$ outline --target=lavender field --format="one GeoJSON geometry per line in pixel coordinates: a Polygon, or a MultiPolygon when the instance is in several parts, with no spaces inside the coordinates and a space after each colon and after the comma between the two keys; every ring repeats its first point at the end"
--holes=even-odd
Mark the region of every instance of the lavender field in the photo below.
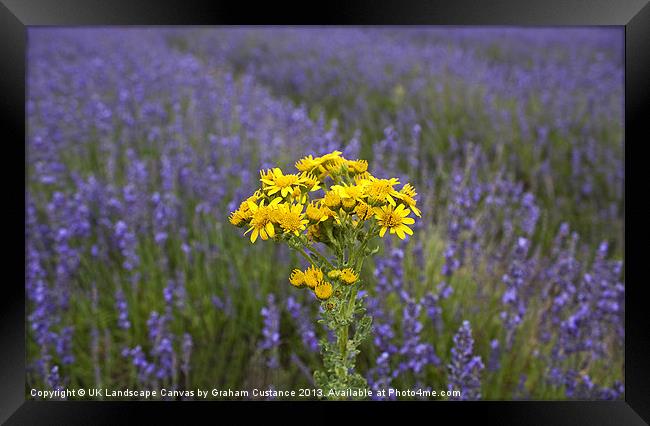
{"type": "Polygon", "coordinates": [[[280,243],[251,244],[228,221],[228,216],[259,184],[259,170],[278,166],[290,170],[297,158],[339,150],[349,159],[366,159],[373,170],[415,185],[422,216],[407,239],[382,238],[374,261],[364,264],[364,294],[373,323],[372,338],[361,346],[357,367],[371,389],[462,390],[462,399],[622,399],[624,394],[624,305],[623,30],[616,28],[388,28],[139,28],[85,29],[30,28],[28,36],[26,247],[27,398],[31,389],[80,388],[194,390],[198,389],[312,389],[314,371],[320,368],[319,340],[331,338],[319,322],[319,307],[311,293],[293,291],[287,279],[293,268],[306,266],[305,261],[280,243]]]}

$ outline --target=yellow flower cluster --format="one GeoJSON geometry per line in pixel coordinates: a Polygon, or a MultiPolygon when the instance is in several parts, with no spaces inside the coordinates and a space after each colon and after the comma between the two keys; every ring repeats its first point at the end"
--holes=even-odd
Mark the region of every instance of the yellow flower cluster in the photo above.
{"type": "Polygon", "coordinates": [[[254,243],[258,237],[264,240],[281,236],[300,235],[304,233],[310,241],[328,242],[324,226],[350,226],[355,229],[370,221],[375,221],[380,235],[384,237],[386,230],[404,240],[406,234],[413,235],[409,227],[415,220],[408,215],[412,212],[420,218],[421,212],[416,206],[416,191],[408,182],[399,191],[395,187],[401,183],[396,178],[384,179],[374,177],[369,173],[367,160],[346,160],[338,150],[320,157],[307,156],[295,163],[298,173],[285,175],[279,168],[260,172],[261,188],[241,204],[239,208],[230,215],[230,222],[235,226],[248,228],[245,234],[250,233],[250,240],[254,243]],[[310,199],[309,194],[322,189],[322,197],[310,199]]]}
{"type": "MultiPolygon", "coordinates": [[[[315,295],[321,300],[327,300],[333,295],[333,287],[332,283],[325,280],[322,270],[311,265],[307,270],[303,271],[298,269],[294,269],[289,277],[290,284],[298,288],[307,287],[314,291],[315,295]]],[[[344,285],[350,286],[359,280],[359,275],[350,268],[346,268],[341,270],[337,269],[332,269],[327,273],[327,277],[333,281],[337,280],[344,285]]]]}
{"type": "Polygon", "coordinates": [[[318,299],[323,300],[327,300],[332,296],[333,290],[332,284],[324,279],[322,270],[311,265],[307,270],[303,271],[296,269],[293,270],[290,277],[290,283],[296,287],[301,288],[306,286],[313,290],[318,299]]]}
{"type": "Polygon", "coordinates": [[[341,270],[334,269],[327,273],[329,278],[335,279],[339,279],[343,284],[348,285],[353,284],[359,280],[359,275],[354,272],[351,268],[345,268],[341,270]]]}
{"type": "Polygon", "coordinates": [[[416,221],[408,215],[412,212],[419,218],[421,213],[417,206],[415,189],[408,183],[397,189],[401,182],[396,178],[384,179],[373,176],[368,170],[368,163],[364,160],[346,160],[338,150],[320,157],[307,156],[295,163],[297,173],[285,174],[279,167],[260,172],[261,187],[242,203],[237,210],[231,213],[229,220],[233,225],[247,229],[244,234],[250,234],[250,242],[255,243],[258,238],[288,241],[291,247],[302,253],[313,264],[306,270],[293,269],[289,279],[290,284],[298,288],[307,287],[322,301],[327,300],[326,309],[333,309],[340,297],[349,297],[359,286],[348,287],[359,282],[360,256],[366,255],[366,243],[375,236],[384,237],[387,231],[402,239],[414,233],[409,226],[416,221]],[[313,242],[321,242],[339,254],[338,269],[314,247],[313,242]],[[303,250],[311,251],[313,258],[303,250]],[[343,259],[346,252],[351,258],[343,259]]]}

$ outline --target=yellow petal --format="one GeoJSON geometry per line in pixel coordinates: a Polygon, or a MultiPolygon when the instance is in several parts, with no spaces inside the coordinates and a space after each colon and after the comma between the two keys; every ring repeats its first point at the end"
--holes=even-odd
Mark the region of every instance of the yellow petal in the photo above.
{"type": "Polygon", "coordinates": [[[413,231],[409,228],[403,225],[402,225],[400,229],[401,229],[406,233],[410,235],[413,235],[413,231]]]}
{"type": "Polygon", "coordinates": [[[404,217],[402,220],[402,223],[405,224],[414,224],[415,220],[412,218],[408,217],[404,217]]]}
{"type": "Polygon", "coordinates": [[[380,231],[379,236],[382,237],[384,236],[387,229],[387,227],[382,227],[380,231]]]}
{"type": "Polygon", "coordinates": [[[251,235],[250,239],[252,243],[256,243],[255,242],[258,236],[258,230],[256,229],[254,229],[252,234],[251,235]]]}
{"type": "Polygon", "coordinates": [[[267,223],[265,227],[267,232],[269,236],[273,238],[275,235],[274,226],[271,222],[267,223]]]}
{"type": "Polygon", "coordinates": [[[395,230],[399,238],[403,240],[405,238],[405,234],[404,233],[403,228],[399,227],[401,228],[396,228],[395,230]]]}

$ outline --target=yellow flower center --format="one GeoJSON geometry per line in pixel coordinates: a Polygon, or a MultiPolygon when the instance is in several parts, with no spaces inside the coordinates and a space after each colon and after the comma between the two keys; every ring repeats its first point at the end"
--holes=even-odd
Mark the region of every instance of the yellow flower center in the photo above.
{"type": "Polygon", "coordinates": [[[368,162],[364,160],[358,160],[354,161],[349,161],[348,164],[349,168],[352,169],[353,172],[358,173],[362,173],[367,171],[368,167],[368,162]]]}
{"type": "Polygon", "coordinates": [[[413,218],[407,217],[410,213],[410,210],[404,208],[404,204],[399,204],[396,209],[390,205],[375,209],[377,221],[381,228],[378,236],[383,237],[386,231],[389,230],[391,234],[396,233],[400,239],[404,239],[406,234],[412,235],[413,231],[406,225],[411,225],[415,222],[413,218]]]}
{"type": "Polygon", "coordinates": [[[260,206],[253,214],[251,221],[251,226],[255,228],[260,229],[264,228],[266,225],[272,221],[271,214],[271,209],[267,206],[260,206]]]}
{"type": "Polygon", "coordinates": [[[288,232],[301,231],[304,227],[302,221],[301,214],[295,211],[287,211],[283,212],[279,220],[280,225],[282,229],[288,232]]]}
{"type": "Polygon", "coordinates": [[[346,208],[346,211],[349,211],[353,209],[354,208],[356,204],[356,200],[352,198],[346,198],[342,200],[342,205],[345,210],[346,208]]]}
{"type": "Polygon", "coordinates": [[[384,200],[391,193],[393,189],[393,185],[389,180],[385,179],[381,179],[376,181],[371,182],[366,191],[368,196],[376,200],[384,200]]]}
{"type": "Polygon", "coordinates": [[[393,211],[392,211],[386,215],[383,220],[385,225],[385,226],[390,227],[388,228],[398,226],[402,224],[402,217],[398,215],[393,211]]]}
{"type": "Polygon", "coordinates": [[[321,282],[323,278],[323,274],[321,269],[310,266],[304,273],[304,278],[305,284],[309,287],[313,289],[321,282]]]}
{"type": "Polygon", "coordinates": [[[352,284],[357,281],[358,277],[351,268],[346,268],[341,271],[340,278],[344,283],[348,284],[352,284]]]}
{"type": "Polygon", "coordinates": [[[371,218],[373,214],[372,208],[366,203],[362,202],[361,202],[355,207],[355,212],[359,218],[359,219],[363,220],[367,220],[371,218]]]}
{"type": "Polygon", "coordinates": [[[332,285],[328,282],[321,282],[315,287],[314,291],[317,297],[321,300],[325,300],[330,298],[332,294],[333,290],[333,289],[332,285]]]}
{"type": "Polygon", "coordinates": [[[301,270],[297,269],[294,269],[290,277],[290,282],[293,286],[297,287],[301,287],[305,285],[304,274],[301,270]]]}
{"type": "Polygon", "coordinates": [[[341,199],[339,195],[334,191],[330,191],[325,194],[323,201],[323,204],[331,209],[332,209],[336,210],[341,204],[341,199]]]}
{"type": "Polygon", "coordinates": [[[324,215],[324,214],[319,208],[312,204],[308,204],[306,211],[306,215],[309,220],[316,221],[316,222],[320,220],[324,215]]]}
{"type": "Polygon", "coordinates": [[[276,176],[274,181],[277,187],[284,188],[289,187],[297,183],[299,179],[298,176],[289,174],[291,175],[284,175],[276,176]]]}
{"type": "Polygon", "coordinates": [[[334,269],[327,273],[329,278],[330,278],[334,279],[339,277],[341,273],[342,272],[336,269],[334,269]]]}

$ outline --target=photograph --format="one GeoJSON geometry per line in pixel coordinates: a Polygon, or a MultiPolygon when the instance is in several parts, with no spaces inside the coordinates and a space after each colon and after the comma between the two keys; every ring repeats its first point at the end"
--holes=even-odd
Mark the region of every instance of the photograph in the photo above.
{"type": "Polygon", "coordinates": [[[582,401],[625,400],[625,27],[621,26],[34,26],[26,28],[25,161],[25,400],[46,401],[333,401],[582,401]]]}

